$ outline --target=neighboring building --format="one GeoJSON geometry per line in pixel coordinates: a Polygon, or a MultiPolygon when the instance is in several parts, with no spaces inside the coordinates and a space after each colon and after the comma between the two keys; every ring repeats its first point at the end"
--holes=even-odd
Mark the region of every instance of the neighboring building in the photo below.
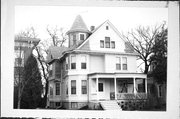
{"type": "Polygon", "coordinates": [[[20,87],[19,83],[22,79],[24,66],[29,56],[31,55],[32,51],[37,44],[38,44],[40,40],[39,39],[31,38],[19,37],[15,37],[14,44],[14,59],[15,57],[14,62],[14,108],[17,108],[18,91],[18,87],[19,89],[20,87]]]}
{"type": "MultiPolygon", "coordinates": [[[[138,54],[134,52],[128,43],[120,38],[118,31],[109,20],[106,21],[96,28],[92,27],[90,32],[85,24],[80,15],[78,15],[75,20],[71,28],[67,33],[69,37],[69,47],[50,47],[49,52],[48,59],[50,67],[49,78],[49,92],[47,105],[51,108],[55,108],[62,107],[68,109],[78,109],[82,107],[87,105],[93,109],[100,105],[105,109],[114,109],[119,104],[122,109],[128,108],[124,101],[131,100],[147,100],[147,78],[146,74],[138,73],[135,71],[137,70],[136,61],[138,54]],[[108,108],[107,104],[112,106],[108,108]]],[[[144,105],[144,102],[142,105],[138,105],[139,107],[144,105]]]]}

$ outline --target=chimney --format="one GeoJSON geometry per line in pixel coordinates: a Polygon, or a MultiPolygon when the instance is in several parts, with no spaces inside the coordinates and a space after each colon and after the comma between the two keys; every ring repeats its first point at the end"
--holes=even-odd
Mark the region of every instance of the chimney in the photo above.
{"type": "Polygon", "coordinates": [[[95,26],[91,26],[90,29],[90,31],[94,31],[95,30],[95,26]]]}

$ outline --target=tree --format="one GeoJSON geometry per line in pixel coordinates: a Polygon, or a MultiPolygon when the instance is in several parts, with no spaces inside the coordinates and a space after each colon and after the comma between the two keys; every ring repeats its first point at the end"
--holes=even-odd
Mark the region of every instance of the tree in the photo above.
{"type": "Polygon", "coordinates": [[[152,49],[155,43],[156,36],[160,33],[162,29],[161,28],[165,25],[163,24],[157,27],[156,25],[154,28],[146,27],[139,26],[137,29],[133,30],[127,34],[126,35],[122,33],[120,35],[123,40],[128,41],[129,45],[139,54],[139,58],[137,59],[141,59],[143,61],[144,65],[144,73],[147,74],[149,70],[149,68],[152,62],[152,59],[150,58],[153,53],[153,50],[152,49]]]}
{"type": "Polygon", "coordinates": [[[153,53],[153,54],[151,57],[152,62],[153,60],[152,64],[153,68],[151,74],[158,83],[166,83],[167,75],[167,28],[162,27],[162,31],[157,35],[155,40],[155,44],[152,49],[153,53]]]}
{"type": "MultiPolygon", "coordinates": [[[[48,78],[49,66],[47,62],[46,61],[46,56],[47,56],[49,52],[48,51],[49,46],[63,46],[66,40],[67,39],[64,31],[63,28],[58,29],[58,27],[51,27],[51,29],[48,25],[46,29],[47,30],[47,34],[51,37],[41,41],[40,42],[35,48],[36,54],[35,56],[38,61],[39,67],[41,74],[42,79],[44,83],[45,91],[43,94],[42,103],[41,107],[45,107],[46,106],[48,91],[48,78]]],[[[37,38],[38,35],[35,30],[34,27],[30,27],[19,33],[18,36],[21,36],[31,38],[37,38]]]]}
{"type": "Polygon", "coordinates": [[[22,85],[23,90],[21,98],[21,108],[26,109],[32,109],[36,108],[40,106],[41,96],[43,91],[43,87],[41,79],[41,73],[40,73],[36,59],[33,55],[32,53],[28,58],[26,63],[24,67],[24,76],[23,74],[24,80],[21,82],[25,85],[22,85]]]}

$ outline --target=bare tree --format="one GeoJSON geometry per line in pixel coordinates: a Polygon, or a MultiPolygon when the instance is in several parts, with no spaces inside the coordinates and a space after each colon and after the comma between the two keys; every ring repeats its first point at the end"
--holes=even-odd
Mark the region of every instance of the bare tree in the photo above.
{"type": "MultiPolygon", "coordinates": [[[[58,46],[62,47],[66,40],[67,39],[63,28],[59,28],[58,30],[57,25],[55,28],[51,27],[51,30],[47,25],[46,31],[47,29],[48,34],[50,37],[50,38],[40,41],[40,43],[35,47],[36,55],[35,54],[37,61],[38,59],[39,68],[41,71],[41,75],[44,83],[45,91],[43,96],[43,100],[42,104],[45,108],[46,105],[48,92],[48,78],[49,66],[46,60],[46,56],[47,56],[49,52],[48,50],[49,46],[58,46]]],[[[31,38],[37,38],[38,34],[36,33],[34,28],[32,27],[28,28],[26,30],[19,33],[18,36],[21,36],[31,38]]]]}
{"type": "Polygon", "coordinates": [[[66,40],[67,39],[64,31],[63,32],[64,29],[63,28],[59,28],[59,30],[57,26],[53,27],[50,28],[48,25],[46,29],[50,37],[50,41],[51,39],[53,44],[51,45],[56,46],[63,46],[63,45],[66,40]]]}
{"type": "Polygon", "coordinates": [[[120,35],[122,39],[128,41],[129,45],[138,53],[139,53],[139,59],[141,59],[143,61],[144,65],[144,73],[147,74],[150,66],[152,62],[152,59],[149,57],[153,54],[153,50],[152,49],[155,43],[155,39],[162,29],[162,26],[163,28],[165,24],[163,24],[159,26],[155,26],[154,28],[146,27],[139,26],[137,29],[133,30],[132,31],[127,33],[128,34],[121,33],[121,35],[120,35]]]}

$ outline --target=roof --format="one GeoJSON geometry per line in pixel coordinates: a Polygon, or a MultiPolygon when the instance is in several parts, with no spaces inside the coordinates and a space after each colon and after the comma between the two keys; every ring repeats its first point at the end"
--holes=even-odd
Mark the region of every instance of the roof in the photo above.
{"type": "Polygon", "coordinates": [[[87,27],[85,23],[80,15],[78,15],[75,19],[71,28],[67,33],[67,34],[71,32],[85,32],[90,33],[90,32],[87,27]]]}
{"type": "Polygon", "coordinates": [[[54,46],[50,46],[48,50],[49,54],[48,52],[47,58],[47,62],[49,62],[49,64],[52,60],[57,59],[58,59],[62,56],[63,52],[70,50],[71,49],[63,46],[62,47],[54,46]]]}
{"type": "Polygon", "coordinates": [[[30,41],[35,42],[39,42],[41,40],[38,38],[31,38],[25,37],[15,36],[15,42],[23,42],[30,41]]]}

